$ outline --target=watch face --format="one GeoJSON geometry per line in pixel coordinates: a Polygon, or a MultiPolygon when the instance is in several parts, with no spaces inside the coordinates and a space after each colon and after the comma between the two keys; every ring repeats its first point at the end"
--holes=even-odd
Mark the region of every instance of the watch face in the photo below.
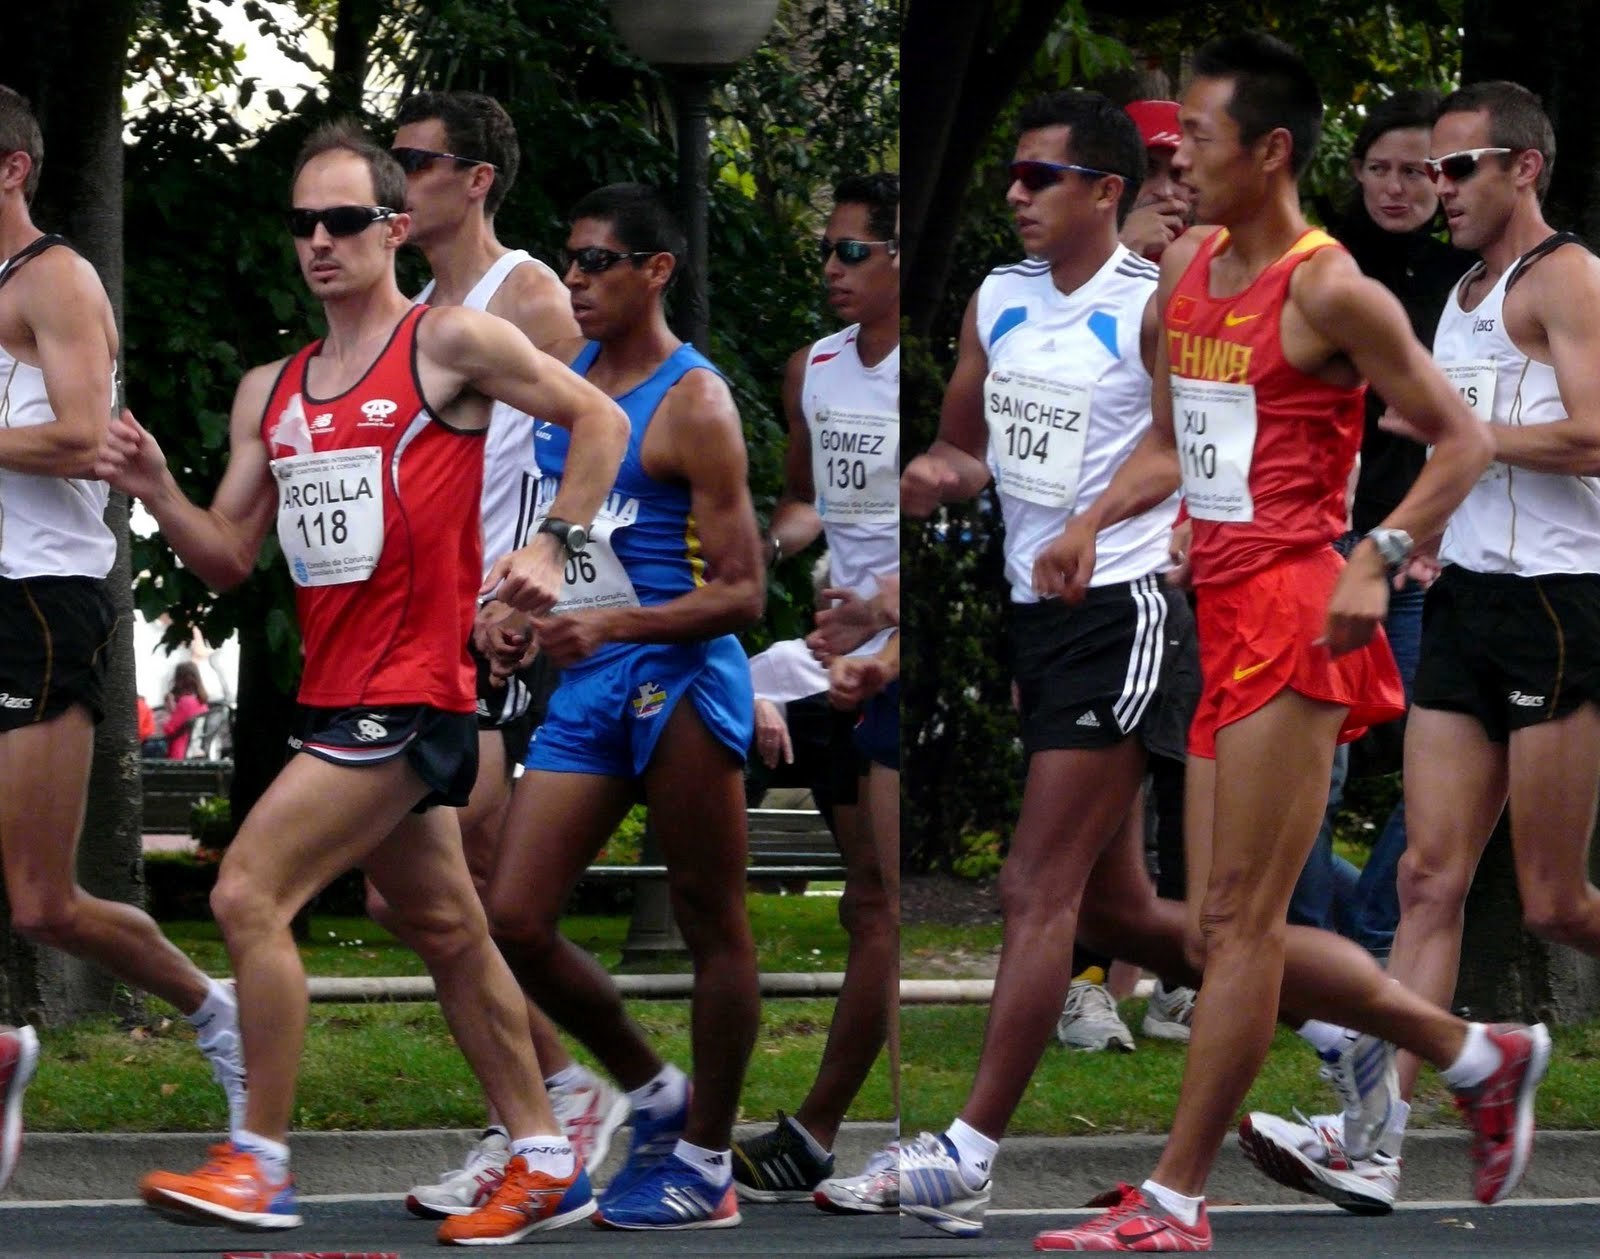
{"type": "Polygon", "coordinates": [[[568,529],[565,539],[565,546],[569,553],[576,554],[584,550],[589,540],[589,534],[587,529],[580,525],[573,525],[568,529]]]}

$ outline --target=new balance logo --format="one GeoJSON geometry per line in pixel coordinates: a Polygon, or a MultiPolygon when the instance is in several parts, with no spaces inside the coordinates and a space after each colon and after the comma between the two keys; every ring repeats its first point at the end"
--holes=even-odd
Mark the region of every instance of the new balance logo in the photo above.
{"type": "Polygon", "coordinates": [[[1075,725],[1079,727],[1092,728],[1100,728],[1101,724],[1093,711],[1087,711],[1077,719],[1075,725]]]}

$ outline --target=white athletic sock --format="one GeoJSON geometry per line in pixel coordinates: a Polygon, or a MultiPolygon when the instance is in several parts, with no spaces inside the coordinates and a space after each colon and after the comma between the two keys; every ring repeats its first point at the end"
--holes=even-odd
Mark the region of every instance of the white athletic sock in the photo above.
{"type": "Polygon", "coordinates": [[[674,1156],[692,1168],[715,1189],[725,1189],[731,1182],[731,1156],[728,1150],[714,1150],[692,1144],[680,1138],[674,1149],[674,1156]]]}
{"type": "Polygon", "coordinates": [[[479,1141],[486,1139],[492,1135],[498,1135],[506,1139],[509,1145],[510,1137],[508,1128],[504,1124],[495,1123],[487,1126],[480,1135],[479,1141]]]}
{"type": "Polygon", "coordinates": [[[1385,1131],[1378,1143],[1378,1148],[1381,1153],[1397,1159],[1401,1157],[1402,1146],[1411,1106],[1402,1100],[1395,1099],[1385,1131]]]}
{"type": "Polygon", "coordinates": [[[658,1119],[682,1108],[688,1097],[688,1080],[685,1074],[672,1063],[666,1063],[656,1076],[640,1088],[628,1091],[628,1096],[633,1108],[658,1119]]]}
{"type": "Polygon", "coordinates": [[[575,1060],[566,1067],[543,1079],[547,1089],[561,1089],[570,1090],[582,1087],[589,1087],[596,1082],[592,1072],[575,1060]]]}
{"type": "Polygon", "coordinates": [[[233,1134],[233,1143],[236,1148],[247,1151],[255,1155],[258,1164],[273,1184],[280,1184],[288,1178],[289,1150],[287,1145],[241,1129],[233,1134]]]}
{"type": "Polygon", "coordinates": [[[531,1171],[540,1172],[559,1179],[564,1179],[572,1175],[575,1167],[575,1154],[567,1137],[560,1133],[552,1135],[537,1135],[513,1139],[511,1143],[511,1156],[523,1158],[531,1171]]]}
{"type": "Polygon", "coordinates": [[[1165,1187],[1148,1178],[1141,1186],[1143,1193],[1169,1214],[1187,1226],[1196,1225],[1205,1197],[1188,1197],[1165,1187]]]}
{"type": "Polygon", "coordinates": [[[1466,1038],[1458,1058],[1440,1073],[1447,1085],[1456,1090],[1468,1088],[1480,1084],[1502,1064],[1500,1052],[1488,1036],[1484,1024],[1471,1022],[1468,1026],[1466,1038]]]}
{"type": "Polygon", "coordinates": [[[202,1038],[215,1029],[215,1023],[237,1024],[237,1002],[232,988],[213,979],[208,979],[208,991],[200,1006],[185,1018],[202,1038]]]}
{"type": "Polygon", "coordinates": [[[1343,1048],[1350,1034],[1345,1028],[1315,1019],[1307,1021],[1297,1030],[1297,1034],[1309,1043],[1321,1054],[1333,1053],[1343,1048]]]}
{"type": "Polygon", "coordinates": [[[978,1189],[990,1180],[992,1173],[992,1166],[999,1144],[958,1118],[951,1123],[944,1134],[956,1148],[958,1167],[969,1188],[978,1189]]]}

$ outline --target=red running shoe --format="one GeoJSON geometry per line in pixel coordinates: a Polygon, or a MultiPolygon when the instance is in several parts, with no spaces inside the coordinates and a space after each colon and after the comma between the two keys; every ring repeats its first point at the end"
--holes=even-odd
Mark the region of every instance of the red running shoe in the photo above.
{"type": "Polygon", "coordinates": [[[1035,1251],[1120,1252],[1199,1252],[1212,1250],[1212,1234],[1203,1204],[1194,1226],[1185,1225],[1150,1201],[1140,1189],[1121,1183],[1115,1192],[1115,1204],[1104,1214],[1076,1228],[1039,1233],[1034,1240],[1035,1251]]]}
{"type": "Polygon", "coordinates": [[[1494,1204],[1505,1198],[1520,1182],[1531,1155],[1534,1131],[1534,1096],[1548,1069],[1551,1047],[1550,1035],[1542,1023],[1531,1026],[1500,1024],[1484,1029],[1501,1054],[1501,1063],[1481,1084],[1454,1091],[1456,1104],[1472,1132],[1471,1155],[1474,1166],[1474,1194],[1481,1203],[1494,1204]]]}
{"type": "Polygon", "coordinates": [[[0,1028],[0,1190],[9,1182],[19,1157],[23,1130],[22,1107],[23,1096],[36,1070],[39,1046],[36,1034],[30,1026],[0,1028]]]}

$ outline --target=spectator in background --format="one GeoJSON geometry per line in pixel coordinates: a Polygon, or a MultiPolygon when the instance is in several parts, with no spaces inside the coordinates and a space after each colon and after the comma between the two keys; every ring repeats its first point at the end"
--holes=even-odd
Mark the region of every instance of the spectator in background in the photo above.
{"type": "Polygon", "coordinates": [[[166,717],[161,728],[168,740],[167,759],[185,759],[195,719],[206,711],[209,705],[208,694],[195,664],[184,660],[175,667],[171,686],[165,700],[166,717]]]}
{"type": "Polygon", "coordinates": [[[137,695],[136,703],[137,737],[141,743],[155,735],[156,725],[154,714],[149,705],[142,695],[137,695]]]}

